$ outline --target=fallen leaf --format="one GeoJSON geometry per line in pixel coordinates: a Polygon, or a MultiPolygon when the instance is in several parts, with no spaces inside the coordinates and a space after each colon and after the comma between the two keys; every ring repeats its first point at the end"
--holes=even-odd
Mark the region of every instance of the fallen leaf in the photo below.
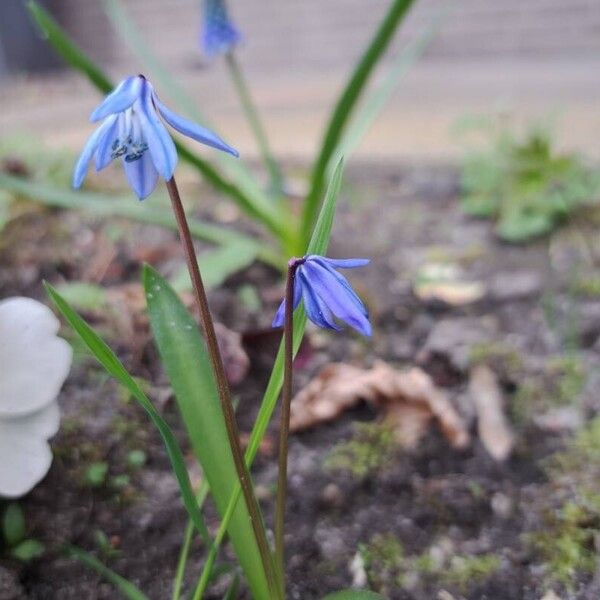
{"type": "Polygon", "coordinates": [[[250,361],[248,356],[242,346],[242,336],[238,333],[229,329],[219,322],[215,322],[214,324],[218,345],[222,356],[227,378],[232,385],[240,384],[246,376],[250,367],[250,361]]]}
{"type": "Polygon", "coordinates": [[[293,399],[291,407],[291,431],[299,431],[320,423],[332,420],[345,410],[363,400],[371,403],[384,411],[384,419],[392,425],[400,443],[406,447],[413,448],[425,433],[432,420],[436,420],[450,443],[455,448],[465,448],[471,440],[464,422],[452,405],[443,391],[436,387],[430,377],[422,369],[414,368],[401,373],[382,361],[377,361],[371,369],[367,370],[342,363],[335,363],[327,366],[293,399]]]}
{"type": "Polygon", "coordinates": [[[484,297],[486,293],[486,287],[480,282],[464,280],[461,270],[455,265],[451,264],[431,263],[422,267],[416,277],[413,287],[414,294],[420,299],[427,302],[436,301],[452,306],[461,306],[473,303],[484,297]]]}
{"type": "Polygon", "coordinates": [[[486,449],[495,460],[502,461],[508,458],[514,446],[514,436],[503,411],[504,401],[497,377],[491,369],[484,365],[477,365],[470,371],[469,393],[476,410],[478,422],[478,433],[481,440],[486,449]]]}

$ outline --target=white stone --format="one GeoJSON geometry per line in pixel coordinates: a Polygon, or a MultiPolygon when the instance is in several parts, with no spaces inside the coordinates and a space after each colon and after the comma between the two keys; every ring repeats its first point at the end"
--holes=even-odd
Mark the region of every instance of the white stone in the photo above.
{"type": "Polygon", "coordinates": [[[72,360],[72,350],[68,343],[56,335],[60,325],[53,313],[44,305],[30,298],[14,297],[0,302],[0,496],[16,498],[26,494],[45,476],[52,462],[52,454],[47,440],[59,431],[60,413],[56,397],[69,372],[72,360]]]}

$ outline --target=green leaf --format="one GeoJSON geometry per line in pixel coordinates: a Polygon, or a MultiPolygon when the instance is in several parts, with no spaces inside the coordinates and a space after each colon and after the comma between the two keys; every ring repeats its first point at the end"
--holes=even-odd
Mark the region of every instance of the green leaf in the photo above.
{"type": "Polygon", "coordinates": [[[65,283],[58,285],[56,289],[67,302],[77,310],[90,311],[97,311],[104,307],[107,300],[106,291],[102,286],[87,282],[76,281],[65,283]]]}
{"type": "Polygon", "coordinates": [[[174,473],[179,484],[184,504],[195,526],[205,541],[210,544],[210,537],[199,509],[192,489],[182,453],[172,432],[168,425],[158,412],[152,403],[142,391],[136,381],[131,377],[117,357],[108,346],[70,306],[51,285],[45,283],[47,292],[56,307],[80,337],[87,347],[109,374],[128,390],[146,412],[158,430],[163,440],[174,473]]]}
{"type": "Polygon", "coordinates": [[[102,92],[107,93],[114,87],[112,83],[106,75],[70,40],[64,31],[47,11],[34,0],[27,1],[27,7],[39,27],[42,34],[50,43],[61,57],[74,68],[85,74],[94,85],[102,92]]]}
{"type": "MultiPolygon", "coordinates": [[[[105,194],[90,192],[75,192],[71,190],[61,189],[41,183],[35,183],[16,177],[0,173],[0,188],[50,206],[72,209],[82,209],[97,215],[108,217],[123,217],[146,223],[162,226],[177,231],[176,223],[170,208],[158,197],[154,196],[142,206],[130,196],[117,198],[105,194]]],[[[189,219],[188,223],[193,236],[220,245],[243,243],[253,247],[257,258],[278,268],[282,265],[281,257],[271,249],[252,238],[229,228],[213,225],[197,219],[189,219]]]]}
{"type": "MultiPolygon", "coordinates": [[[[404,48],[393,61],[381,84],[366,99],[349,125],[347,131],[338,145],[334,156],[338,159],[343,156],[348,157],[358,146],[373,123],[384,108],[397,88],[399,83],[414,64],[424,53],[437,33],[445,14],[445,11],[436,17],[422,34],[404,48]]],[[[329,161],[330,165],[338,162],[334,159],[329,161]]]]}
{"type": "Polygon", "coordinates": [[[0,189],[0,234],[11,218],[10,211],[13,200],[12,196],[5,191],[0,189]]]}
{"type": "MultiPolygon", "coordinates": [[[[283,384],[284,360],[284,345],[282,340],[273,368],[245,454],[246,464],[250,467],[256,455],[273,413],[283,384]]],[[[338,163],[331,179],[321,211],[305,254],[325,254],[329,243],[337,199],[341,185],[343,170],[343,158],[338,163]]],[[[241,488],[238,482],[233,494],[230,498],[219,529],[200,578],[198,587],[203,586],[208,580],[218,546],[223,536],[223,531],[229,527],[229,523],[235,507],[240,497],[241,488]]],[[[293,348],[295,357],[303,337],[307,319],[302,305],[294,312],[293,331],[293,348]]]]}
{"type": "Polygon", "coordinates": [[[113,571],[92,555],[82,549],[69,545],[66,549],[67,554],[83,563],[83,564],[97,573],[112,584],[129,600],[148,600],[147,596],[140,591],[134,584],[113,571]]]}
{"type": "Polygon", "coordinates": [[[327,169],[345,128],[374,68],[390,43],[399,24],[403,19],[414,0],[394,0],[378,29],[354,70],[334,108],[324,135],[319,154],[312,168],[310,189],[303,208],[302,221],[302,233],[303,239],[307,239],[315,220],[319,207],[319,203],[324,185],[327,169]]]}
{"type": "Polygon", "coordinates": [[[42,543],[34,539],[26,539],[13,548],[11,550],[11,555],[18,560],[25,562],[41,557],[45,552],[45,548],[42,543]]]}
{"type": "Polygon", "coordinates": [[[95,462],[90,465],[87,469],[85,475],[85,480],[86,484],[92,487],[96,488],[101,486],[105,483],[108,471],[108,464],[105,462],[95,462]]]}
{"type": "MultiPolygon", "coordinates": [[[[273,412],[283,384],[284,358],[284,349],[282,340],[269,381],[246,451],[246,460],[250,465],[255,457],[273,412]]],[[[330,182],[318,220],[307,248],[305,254],[314,254],[325,255],[331,234],[337,199],[341,185],[343,173],[343,158],[338,163],[330,182]]],[[[302,306],[294,312],[293,340],[294,356],[298,350],[303,337],[307,318],[302,306]]]]}
{"type": "Polygon", "coordinates": [[[3,535],[5,542],[8,547],[13,547],[23,540],[26,534],[26,526],[24,514],[19,504],[13,502],[8,505],[3,515],[2,526],[3,535]]]}
{"type": "MultiPolygon", "coordinates": [[[[211,365],[204,341],[194,320],[169,284],[154,270],[146,265],[143,272],[143,278],[151,326],[164,368],[170,380],[193,450],[203,469],[219,512],[223,515],[238,480],[211,365]]],[[[254,597],[258,599],[269,598],[269,588],[252,526],[245,503],[241,502],[234,511],[228,532],[254,597]]]]}
{"type": "Polygon", "coordinates": [[[127,460],[128,464],[131,468],[138,469],[144,466],[147,460],[147,455],[145,451],[138,449],[129,451],[127,456],[127,460]]]}
{"type": "MultiPolygon", "coordinates": [[[[208,162],[176,140],[175,144],[179,156],[184,160],[194,166],[215,189],[230,197],[235,202],[251,217],[259,221],[280,239],[284,239],[288,235],[285,224],[285,216],[274,203],[269,202],[268,198],[254,195],[250,196],[236,185],[225,178],[208,162]]],[[[105,94],[114,88],[113,82],[71,41],[66,33],[53,18],[50,13],[33,0],[29,0],[27,4],[32,16],[40,28],[43,34],[67,63],[85,75],[101,92],[105,94]]]]}
{"type": "MultiPolygon", "coordinates": [[[[199,260],[201,267],[203,282],[206,288],[216,288],[223,284],[226,279],[234,274],[251,265],[257,258],[256,244],[248,242],[242,239],[220,247],[214,250],[201,255],[199,260]]],[[[191,289],[191,283],[187,267],[182,267],[181,271],[176,274],[170,281],[172,288],[178,292],[191,289]]]]}
{"type": "Polygon", "coordinates": [[[321,600],[385,600],[384,597],[376,593],[366,590],[344,590],[327,595],[321,600]]]}

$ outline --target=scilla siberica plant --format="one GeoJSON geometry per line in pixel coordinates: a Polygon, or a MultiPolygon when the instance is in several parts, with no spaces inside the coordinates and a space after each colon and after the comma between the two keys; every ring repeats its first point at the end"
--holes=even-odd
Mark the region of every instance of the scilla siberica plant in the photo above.
{"type": "MultiPolygon", "coordinates": [[[[159,176],[165,179],[179,231],[204,335],[202,341],[191,317],[167,282],[149,267],[145,267],[144,278],[150,319],[161,358],[172,385],[189,435],[203,468],[207,483],[194,498],[181,452],[169,427],[112,352],[50,285],[48,290],[52,300],[104,367],[128,389],[150,416],[163,438],[191,522],[182,553],[172,597],[179,600],[192,535],[195,529],[207,544],[208,556],[198,582],[191,592],[195,600],[202,598],[211,580],[216,576],[214,565],[219,546],[227,532],[246,576],[252,596],[259,600],[283,600],[285,596],[284,532],[288,446],[293,357],[303,333],[305,320],[300,304],[310,320],[320,327],[339,330],[338,320],[346,323],[365,336],[372,333],[366,308],[338,269],[361,267],[369,262],[365,259],[332,259],[323,257],[331,229],[336,198],[341,180],[341,163],[336,169],[306,256],[289,260],[285,298],[273,321],[275,327],[283,326],[283,343],[245,457],[242,449],[230,393],[198,262],[174,175],[177,156],[161,118],[181,132],[209,146],[236,155],[236,151],[211,132],[175,115],[161,103],[149,81],[141,75],[125,79],[92,114],[92,121],[106,119],[87,143],[75,169],[73,184],[79,185],[94,154],[97,168],[102,168],[111,160],[121,157],[130,183],[138,198],[146,197],[154,188],[159,176]],[[272,550],[250,476],[249,468],[272,413],[280,390],[282,395],[277,498],[275,512],[275,546],[272,550]],[[200,510],[209,485],[222,519],[217,535],[209,535],[200,510]]],[[[73,554],[111,578],[127,597],[139,600],[146,597],[130,583],[113,573],[81,550],[73,549],[73,554]]],[[[367,598],[364,593],[348,591],[336,598],[367,598]]],[[[232,586],[228,598],[236,595],[232,586]]]]}

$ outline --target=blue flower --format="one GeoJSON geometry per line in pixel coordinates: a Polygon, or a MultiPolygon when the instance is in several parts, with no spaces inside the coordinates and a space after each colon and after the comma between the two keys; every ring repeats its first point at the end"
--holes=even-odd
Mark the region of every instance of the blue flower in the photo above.
{"type": "Polygon", "coordinates": [[[201,42],[204,53],[209,57],[213,57],[221,53],[225,53],[238,44],[241,39],[241,35],[230,20],[224,0],[203,0],[203,20],[201,36],[201,42]]]}
{"type": "Polygon", "coordinates": [[[90,118],[91,122],[104,121],[87,141],[75,167],[72,183],[74,188],[79,188],[84,180],[89,163],[95,155],[95,170],[100,171],[114,159],[121,157],[128,182],[140,200],[145,198],[154,190],[159,175],[167,181],[172,178],[177,161],[177,152],[173,141],[160,117],[180,133],[209,146],[229,153],[237,157],[239,153],[209,130],[181,117],[166,107],[158,98],[151,83],[142,75],[129,77],[121,82],[92,113],[90,118]]]}
{"type": "MultiPolygon", "coordinates": [[[[353,290],[346,278],[334,269],[339,268],[353,268],[363,266],[369,263],[369,259],[332,259],[316,255],[308,255],[300,259],[292,259],[289,265],[297,265],[294,284],[293,309],[297,307],[302,298],[306,312],[309,319],[319,327],[337,330],[341,329],[335,321],[334,317],[344,322],[362,334],[371,336],[371,326],[365,306],[353,290]]],[[[285,299],[281,304],[272,323],[273,328],[284,325],[285,309],[285,299]]]]}

